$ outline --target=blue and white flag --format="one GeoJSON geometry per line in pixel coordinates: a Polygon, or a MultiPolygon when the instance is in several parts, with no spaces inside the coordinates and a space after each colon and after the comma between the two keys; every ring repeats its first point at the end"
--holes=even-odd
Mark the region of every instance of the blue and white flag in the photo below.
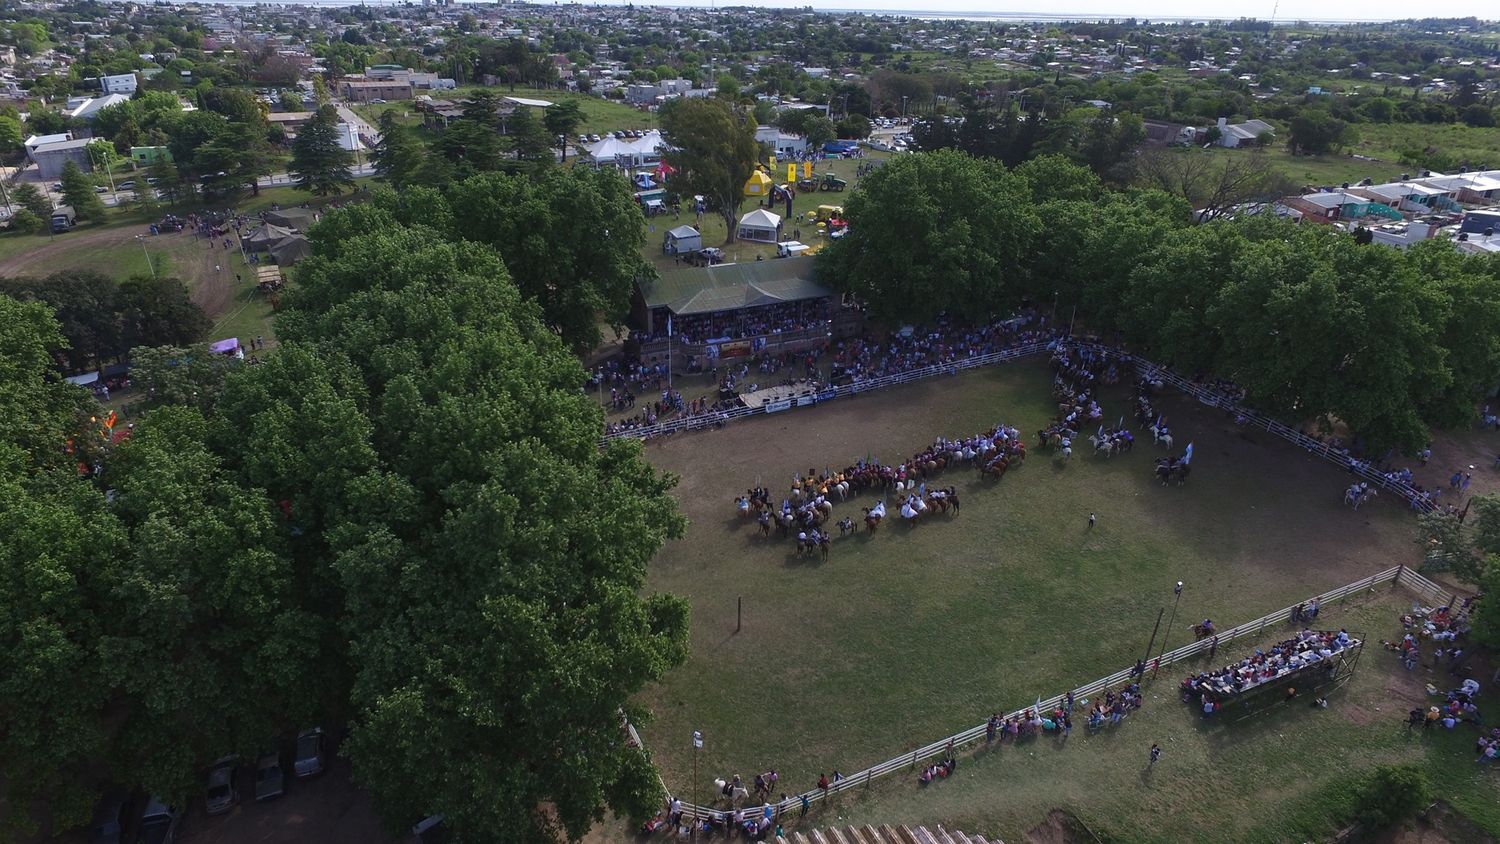
{"type": "Polygon", "coordinates": [[[1193,455],[1193,444],[1191,441],[1186,447],[1182,462],[1185,464],[1189,464],[1193,455]]]}

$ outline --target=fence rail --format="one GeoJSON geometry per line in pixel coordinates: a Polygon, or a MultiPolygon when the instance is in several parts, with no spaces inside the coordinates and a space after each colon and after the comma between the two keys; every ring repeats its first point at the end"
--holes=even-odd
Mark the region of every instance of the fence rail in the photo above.
{"type": "MultiPolygon", "coordinates": [[[[1068,344],[1076,348],[1086,348],[1104,356],[1132,361],[1141,375],[1169,384],[1203,404],[1233,413],[1246,422],[1283,438],[1312,454],[1346,469],[1380,488],[1401,496],[1413,509],[1426,513],[1437,507],[1410,484],[1391,479],[1364,461],[1354,460],[1348,454],[1281,422],[1243,405],[1226,393],[1199,385],[1158,364],[1105,345],[1068,340],[1068,344]]],[[[850,396],[1027,357],[1047,351],[1054,343],[1036,342],[944,364],[934,364],[910,371],[828,388],[821,392],[786,401],[768,403],[758,408],[747,407],[674,419],[648,426],[603,434],[601,446],[615,439],[649,439],[684,431],[714,428],[745,417],[779,412],[850,396]]]]}
{"type": "MultiPolygon", "coordinates": [[[[1221,631],[1213,638],[1201,639],[1166,653],[1146,665],[1151,669],[1168,667],[1248,636],[1260,637],[1269,626],[1291,621],[1293,610],[1315,599],[1321,606],[1389,584],[1405,588],[1436,606],[1457,596],[1408,567],[1399,565],[1270,613],[1258,619],[1221,631]]],[[[800,804],[803,798],[812,803],[872,782],[876,778],[910,769],[922,762],[945,754],[950,745],[957,751],[984,739],[987,727],[986,722],[917,748],[848,776],[824,790],[816,788],[775,804],[776,817],[800,804]]],[[[1070,690],[1076,702],[1126,682],[1134,675],[1133,666],[1070,690]]],[[[683,802],[682,807],[685,817],[724,817],[727,811],[683,802]]],[[[1067,692],[1040,701],[1040,711],[1055,709],[1066,700],[1067,692]]],[[[1007,718],[1024,716],[1026,711],[1038,705],[1034,703],[1003,716],[1007,718]]],[[[639,735],[630,727],[631,737],[639,744],[639,735]]]]}

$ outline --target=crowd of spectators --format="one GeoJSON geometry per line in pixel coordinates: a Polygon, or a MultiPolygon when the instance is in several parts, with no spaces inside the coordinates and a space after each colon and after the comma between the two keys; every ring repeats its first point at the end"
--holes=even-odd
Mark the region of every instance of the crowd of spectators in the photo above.
{"type": "Polygon", "coordinates": [[[1252,655],[1214,670],[1190,675],[1182,681],[1181,688],[1184,702],[1201,700],[1204,717],[1215,714],[1224,702],[1255,688],[1304,670],[1316,668],[1331,671],[1337,667],[1336,657],[1346,649],[1359,644],[1359,640],[1351,638],[1346,630],[1332,631],[1304,630],[1294,636],[1278,643],[1267,651],[1257,648],[1252,655]]]}
{"type": "Polygon", "coordinates": [[[905,327],[880,338],[858,338],[836,341],[830,350],[831,362],[830,380],[834,383],[854,383],[912,371],[933,365],[949,364],[999,351],[1019,345],[1052,339],[1045,327],[1046,320],[1032,311],[1025,311],[1016,316],[977,327],[965,327],[946,317],[931,327],[905,327]]]}
{"type": "MultiPolygon", "coordinates": [[[[805,329],[827,328],[830,320],[826,300],[811,300],[743,309],[728,317],[723,314],[694,314],[674,316],[671,321],[671,336],[681,344],[703,344],[759,337],[805,329]]],[[[634,337],[642,342],[649,342],[666,338],[669,334],[666,318],[655,318],[650,332],[635,332],[634,337]]]]}

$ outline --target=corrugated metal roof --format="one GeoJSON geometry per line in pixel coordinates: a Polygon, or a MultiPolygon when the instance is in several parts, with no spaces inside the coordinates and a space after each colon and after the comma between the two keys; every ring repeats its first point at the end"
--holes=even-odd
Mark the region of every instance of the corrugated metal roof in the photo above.
{"type": "Polygon", "coordinates": [[[833,293],[813,278],[814,258],[804,257],[719,265],[713,267],[676,269],[663,272],[658,280],[641,283],[641,292],[649,308],[664,307],[678,315],[707,313],[826,297],[833,293]]]}

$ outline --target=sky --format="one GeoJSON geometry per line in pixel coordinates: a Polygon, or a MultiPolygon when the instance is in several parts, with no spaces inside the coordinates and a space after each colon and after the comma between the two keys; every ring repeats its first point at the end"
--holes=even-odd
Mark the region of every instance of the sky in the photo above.
{"type": "MultiPolygon", "coordinates": [[[[814,0],[800,3],[786,0],[727,0],[719,5],[774,7],[811,7],[821,10],[853,10],[935,16],[950,14],[1024,18],[1038,16],[1052,18],[1074,15],[1082,17],[1191,18],[1229,19],[1247,17],[1285,22],[1297,20],[1391,20],[1425,16],[1495,18],[1497,10],[1493,3],[1476,0],[1449,0],[1437,5],[1416,5],[1396,0],[1326,0],[1315,5],[1297,0],[1218,0],[1209,4],[1198,0],[1056,0],[1036,5],[976,0],[814,0]]],[[[675,2],[668,0],[637,0],[648,5],[710,5],[706,2],[675,2]]]]}

